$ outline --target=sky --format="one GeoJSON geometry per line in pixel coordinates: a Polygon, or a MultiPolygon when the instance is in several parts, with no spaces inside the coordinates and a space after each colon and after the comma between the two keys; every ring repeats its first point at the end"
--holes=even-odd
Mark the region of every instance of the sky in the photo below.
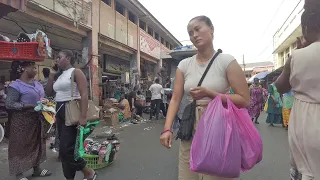
{"type": "Polygon", "coordinates": [[[196,16],[205,15],[211,19],[215,28],[214,37],[215,35],[214,43],[215,49],[222,49],[226,53],[233,55],[241,64],[244,54],[245,63],[259,62],[264,61],[273,61],[272,53],[273,49],[273,36],[285,21],[293,10],[300,0],[195,0],[163,0],[159,1],[151,0],[139,0],[152,14],[156,18],[180,41],[188,40],[187,25],[190,19],[196,16]]]}

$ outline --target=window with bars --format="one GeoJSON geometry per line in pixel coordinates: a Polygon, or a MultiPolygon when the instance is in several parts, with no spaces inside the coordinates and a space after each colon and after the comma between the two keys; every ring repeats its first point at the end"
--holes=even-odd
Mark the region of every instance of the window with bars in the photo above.
{"type": "Polygon", "coordinates": [[[116,3],[116,11],[122,15],[125,16],[125,7],[121,4],[117,2],[116,3]]]}
{"type": "Polygon", "coordinates": [[[145,31],[146,31],[146,23],[140,20],[139,21],[139,27],[145,31]]]}
{"type": "Polygon", "coordinates": [[[134,23],[135,25],[137,22],[137,18],[135,14],[133,14],[130,10],[128,14],[129,15],[129,19],[128,17],[129,21],[130,21],[134,23]]]}
{"type": "Polygon", "coordinates": [[[111,6],[111,0],[102,0],[104,3],[110,6],[111,6]]]}

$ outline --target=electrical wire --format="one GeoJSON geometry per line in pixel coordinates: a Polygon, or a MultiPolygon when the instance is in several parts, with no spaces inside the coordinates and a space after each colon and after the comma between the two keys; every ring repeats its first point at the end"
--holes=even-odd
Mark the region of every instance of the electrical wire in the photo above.
{"type": "MultiPolygon", "coordinates": [[[[258,54],[257,58],[259,58],[269,47],[273,42],[273,38],[272,41],[267,44],[262,51],[258,54]]],[[[268,27],[270,26],[272,22],[275,17],[276,13],[277,14],[285,0],[283,0],[279,6],[274,16],[271,20],[268,26],[268,27]]],[[[286,18],[285,23],[290,17],[299,5],[300,4],[302,0],[299,0],[299,2],[297,4],[291,12],[287,19],[286,18]]],[[[263,34],[265,34],[267,31],[266,32],[267,28],[263,34]]],[[[260,38],[260,41],[263,37],[263,36],[260,38]]],[[[280,30],[282,27],[281,25],[280,30]]]]}
{"type": "Polygon", "coordinates": [[[261,40],[264,36],[267,31],[271,25],[273,21],[276,17],[280,9],[285,1],[286,0],[282,0],[282,1],[279,5],[276,11],[271,19],[269,23],[265,29],[265,30],[259,39],[260,42],[261,40]]]}

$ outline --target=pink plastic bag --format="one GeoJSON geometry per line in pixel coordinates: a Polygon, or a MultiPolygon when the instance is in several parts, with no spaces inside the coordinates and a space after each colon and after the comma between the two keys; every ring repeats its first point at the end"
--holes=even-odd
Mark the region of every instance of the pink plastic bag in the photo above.
{"type": "Polygon", "coordinates": [[[241,160],[241,146],[237,127],[234,116],[232,112],[232,107],[230,103],[228,103],[228,108],[223,107],[220,94],[215,99],[210,102],[206,110],[200,120],[192,142],[190,153],[190,170],[194,172],[228,178],[236,178],[240,176],[241,160]]]}
{"type": "Polygon", "coordinates": [[[247,171],[251,169],[258,163],[262,160],[263,150],[263,145],[261,137],[258,131],[252,122],[252,121],[248,113],[247,109],[243,108],[241,109],[237,108],[234,104],[231,104],[234,115],[235,116],[240,138],[242,152],[241,159],[241,170],[243,171],[247,171]]]}

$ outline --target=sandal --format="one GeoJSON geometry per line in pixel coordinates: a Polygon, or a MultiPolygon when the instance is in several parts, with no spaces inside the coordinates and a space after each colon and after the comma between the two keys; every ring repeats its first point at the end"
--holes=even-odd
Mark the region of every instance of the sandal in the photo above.
{"type": "Polygon", "coordinates": [[[53,175],[52,174],[49,170],[45,169],[42,170],[38,172],[35,172],[31,175],[34,177],[45,177],[53,175]]]}
{"type": "Polygon", "coordinates": [[[95,172],[93,177],[91,178],[86,178],[83,180],[96,180],[97,176],[97,173],[95,172]]]}

